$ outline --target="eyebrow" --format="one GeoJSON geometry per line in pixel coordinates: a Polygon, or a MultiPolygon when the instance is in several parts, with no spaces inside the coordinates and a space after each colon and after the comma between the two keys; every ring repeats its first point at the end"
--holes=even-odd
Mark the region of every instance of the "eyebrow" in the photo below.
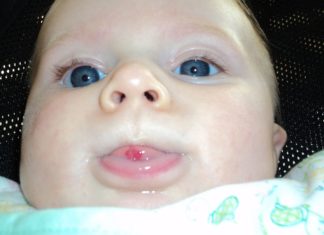
{"type": "Polygon", "coordinates": [[[227,31],[222,28],[218,27],[214,25],[202,24],[192,23],[194,24],[185,25],[184,27],[188,30],[184,31],[179,31],[179,35],[180,34],[185,37],[192,35],[201,34],[202,36],[206,36],[212,38],[218,39],[224,42],[233,49],[237,51],[241,51],[242,50],[242,46],[241,41],[236,33],[230,33],[234,31],[231,31],[227,30],[227,31]]]}
{"type": "MultiPolygon", "coordinates": [[[[185,24],[173,26],[175,27],[170,30],[164,32],[168,33],[161,32],[162,35],[168,35],[168,37],[171,35],[177,39],[184,39],[193,36],[201,34],[203,38],[212,38],[221,40],[235,51],[242,51],[243,45],[242,47],[241,41],[236,33],[230,33],[223,29],[214,25],[203,24],[197,23],[187,23],[185,24]]],[[[110,33],[106,28],[103,30],[93,30],[92,32],[86,31],[88,32],[84,33],[84,29],[79,29],[72,31],[65,32],[59,35],[49,42],[44,45],[41,45],[39,49],[41,53],[45,52],[54,48],[58,45],[60,45],[76,40],[85,42],[90,41],[91,44],[99,38],[102,38],[102,35],[110,33]],[[79,37],[80,34],[83,37],[79,37]]]]}
{"type": "MultiPolygon", "coordinates": [[[[170,25],[166,25],[167,30],[165,31],[166,33],[161,32],[162,35],[172,35],[179,40],[198,36],[200,42],[207,41],[215,41],[212,43],[222,42],[226,49],[230,54],[234,54],[237,58],[243,56],[244,52],[244,48],[239,37],[235,31],[226,30],[220,27],[215,26],[215,24],[203,24],[199,22],[189,22],[191,23],[186,23],[169,26],[170,25]]],[[[35,50],[32,62],[32,73],[35,67],[37,68],[40,62],[42,55],[46,55],[48,52],[77,40],[78,41],[87,45],[94,43],[98,38],[102,38],[107,37],[106,35],[110,33],[110,27],[102,27],[102,29],[92,29],[89,34],[88,28],[82,28],[70,31],[66,31],[58,35],[54,38],[45,44],[46,45],[42,44],[35,50]],[[81,37],[78,35],[82,35],[81,37]]],[[[163,31],[163,26],[161,30],[163,31]]]]}

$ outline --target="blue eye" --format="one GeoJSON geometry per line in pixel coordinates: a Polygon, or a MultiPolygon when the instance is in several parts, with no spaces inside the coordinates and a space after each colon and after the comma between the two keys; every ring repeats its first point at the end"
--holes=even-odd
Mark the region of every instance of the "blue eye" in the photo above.
{"type": "Polygon", "coordinates": [[[106,75],[101,71],[91,66],[80,66],[78,67],[73,69],[69,75],[64,79],[63,83],[67,86],[74,87],[74,88],[83,87],[90,85],[98,81],[103,79],[106,75]]]}
{"type": "Polygon", "coordinates": [[[212,76],[218,74],[221,70],[216,66],[203,60],[196,59],[192,59],[184,62],[178,67],[176,68],[175,73],[180,75],[184,75],[194,77],[203,77],[212,76]]]}

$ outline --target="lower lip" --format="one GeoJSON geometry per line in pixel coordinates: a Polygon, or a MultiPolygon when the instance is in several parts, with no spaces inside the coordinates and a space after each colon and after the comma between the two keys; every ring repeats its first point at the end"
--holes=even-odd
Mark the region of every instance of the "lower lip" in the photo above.
{"type": "Polygon", "coordinates": [[[143,146],[129,146],[120,148],[108,155],[101,157],[101,163],[105,170],[111,173],[120,177],[139,180],[140,179],[150,179],[156,177],[160,175],[165,174],[175,168],[180,162],[183,157],[182,154],[174,153],[170,153],[154,149],[154,148],[143,146]]]}

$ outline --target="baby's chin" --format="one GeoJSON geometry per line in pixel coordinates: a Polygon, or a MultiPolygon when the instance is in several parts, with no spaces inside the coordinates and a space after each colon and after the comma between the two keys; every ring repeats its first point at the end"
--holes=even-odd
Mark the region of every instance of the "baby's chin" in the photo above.
{"type": "Polygon", "coordinates": [[[141,192],[133,193],[127,192],[121,192],[117,198],[113,200],[111,200],[107,203],[103,203],[102,206],[113,207],[127,208],[140,209],[154,209],[162,207],[176,203],[190,196],[188,195],[166,195],[162,192],[154,191],[143,191],[141,192]]]}
{"type": "MultiPolygon", "coordinates": [[[[54,192],[48,192],[46,196],[37,194],[26,196],[29,204],[37,209],[67,208],[86,207],[109,207],[118,208],[141,209],[155,209],[172,205],[213,189],[228,185],[235,185],[247,183],[252,181],[239,181],[241,182],[234,182],[221,184],[203,183],[191,182],[196,187],[191,187],[187,185],[174,185],[171,187],[163,189],[151,190],[121,190],[102,188],[96,190],[84,189],[85,188],[78,190],[81,192],[88,192],[86,198],[82,193],[78,194],[74,194],[67,190],[59,195],[54,192]]],[[[271,177],[262,179],[254,180],[252,182],[264,180],[271,178],[271,177]]]]}
{"type": "Polygon", "coordinates": [[[154,209],[159,208],[173,204],[181,201],[193,195],[171,195],[173,196],[166,195],[162,192],[152,191],[144,191],[142,192],[119,192],[113,197],[106,198],[106,200],[102,199],[83,199],[70,197],[69,199],[61,198],[51,198],[36,200],[38,199],[29,201],[30,205],[37,209],[57,209],[62,208],[91,207],[111,207],[118,208],[141,209],[154,209]]]}

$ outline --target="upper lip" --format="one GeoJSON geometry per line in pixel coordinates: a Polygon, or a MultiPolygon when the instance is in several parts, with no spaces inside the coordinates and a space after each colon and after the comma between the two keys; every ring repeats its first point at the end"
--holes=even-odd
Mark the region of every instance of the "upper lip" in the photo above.
{"type": "Polygon", "coordinates": [[[111,135],[111,138],[107,138],[101,139],[100,142],[95,151],[97,156],[101,157],[109,155],[114,151],[121,147],[132,146],[143,146],[153,148],[162,152],[169,153],[175,153],[183,155],[186,155],[187,152],[184,146],[185,146],[182,140],[170,133],[171,134],[164,135],[160,133],[149,135],[143,135],[140,138],[128,135],[124,135],[115,133],[117,135],[111,135]]]}

